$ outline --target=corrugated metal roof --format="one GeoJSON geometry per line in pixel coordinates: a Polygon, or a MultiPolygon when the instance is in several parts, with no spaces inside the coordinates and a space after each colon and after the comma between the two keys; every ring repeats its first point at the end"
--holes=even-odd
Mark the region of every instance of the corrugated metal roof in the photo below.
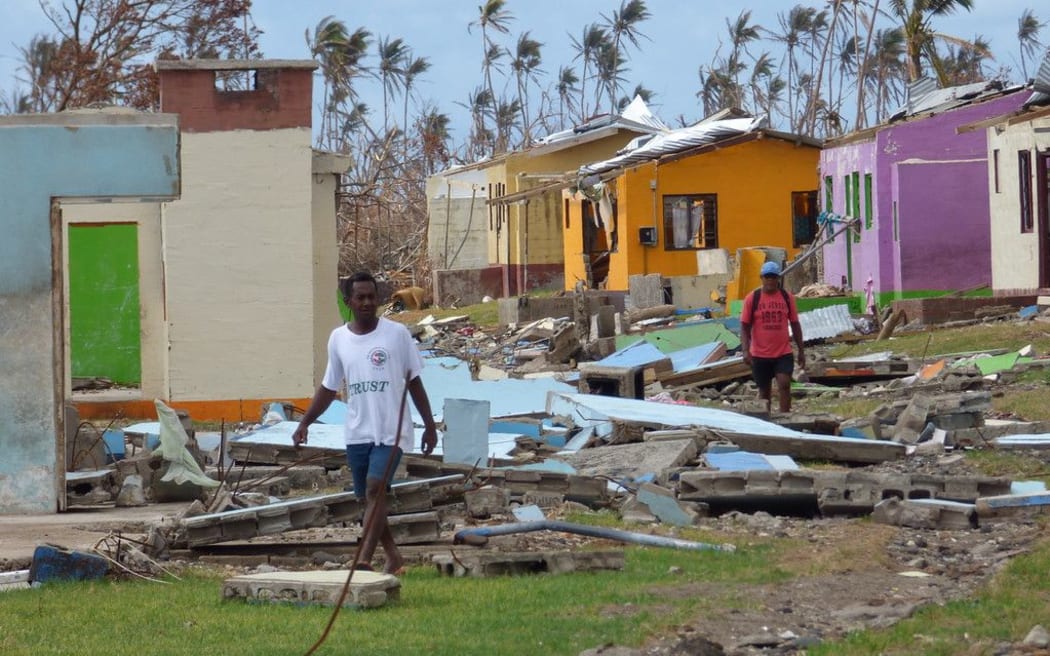
{"type": "Polygon", "coordinates": [[[927,91],[928,85],[922,85],[916,89],[918,96],[909,98],[905,105],[893,113],[887,121],[891,122],[920,114],[941,112],[1005,93],[1021,90],[1024,85],[1017,85],[1008,88],[1000,81],[994,80],[961,85],[927,91]]]}
{"type": "Polygon", "coordinates": [[[615,127],[642,132],[665,132],[670,129],[661,119],[651,112],[648,106],[640,96],[635,96],[631,103],[619,114],[600,116],[575,127],[550,134],[536,142],[537,147],[563,142],[569,142],[593,131],[609,127],[615,127]]]}
{"type": "Polygon", "coordinates": [[[844,304],[840,304],[820,308],[799,314],[799,322],[802,328],[803,337],[806,342],[822,339],[827,339],[850,332],[855,330],[848,306],[844,304]]]}
{"type": "Polygon", "coordinates": [[[749,133],[762,125],[764,119],[756,118],[738,118],[699,124],[657,135],[641,146],[628,151],[613,158],[583,166],[579,171],[581,176],[592,175],[696,147],[717,142],[729,138],[749,133]]]}

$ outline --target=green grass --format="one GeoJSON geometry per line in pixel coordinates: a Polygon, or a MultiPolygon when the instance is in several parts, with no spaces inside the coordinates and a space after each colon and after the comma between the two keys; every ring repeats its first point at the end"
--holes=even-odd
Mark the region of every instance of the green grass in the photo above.
{"type": "Polygon", "coordinates": [[[928,361],[938,355],[971,352],[1000,348],[1015,350],[1032,343],[1037,353],[1044,354],[1050,352],[1050,328],[1047,324],[1031,322],[1003,322],[994,324],[984,324],[952,329],[936,329],[922,332],[900,333],[891,339],[880,341],[872,340],[833,348],[831,355],[835,358],[842,358],[885,351],[891,351],[898,355],[920,358],[924,355],[928,361]]]}
{"type": "MultiPolygon", "coordinates": [[[[320,654],[366,653],[371,654],[572,654],[609,642],[635,646],[705,611],[712,602],[699,595],[662,593],[702,582],[755,583],[786,578],[787,574],[771,563],[769,547],[759,546],[729,554],[634,547],[628,549],[626,571],[494,578],[443,578],[432,568],[411,568],[402,580],[401,599],[379,609],[343,610],[320,654]]],[[[108,656],[152,654],[301,654],[319,637],[329,617],[330,608],[256,604],[220,600],[221,577],[197,573],[169,586],[140,581],[55,584],[38,589],[4,593],[0,627],[0,652],[7,656],[53,654],[104,654],[108,656]]]]}
{"type": "Polygon", "coordinates": [[[1017,480],[1032,479],[1037,479],[1050,482],[1050,466],[1037,458],[1027,455],[1006,451],[983,450],[966,451],[967,460],[975,466],[983,475],[1009,477],[1017,480]]]}
{"type": "Polygon", "coordinates": [[[1007,413],[1020,420],[1031,421],[1050,420],[1050,405],[1046,402],[1050,394],[1050,386],[1043,385],[1038,388],[1015,391],[1011,391],[999,397],[994,397],[992,401],[993,409],[998,412],[1007,413]]]}
{"type": "Polygon", "coordinates": [[[794,408],[797,412],[816,413],[828,413],[849,419],[869,416],[875,409],[888,402],[884,399],[853,397],[843,397],[833,398],[813,397],[809,398],[799,399],[794,402],[794,408]]]}
{"type": "Polygon", "coordinates": [[[841,641],[826,643],[809,651],[810,656],[864,656],[872,654],[895,655],[955,656],[961,654],[993,654],[997,643],[1003,641],[1019,642],[1035,624],[1047,624],[1046,610],[1050,605],[1050,542],[1045,541],[1030,554],[1014,559],[975,598],[922,609],[912,617],[885,630],[858,632],[841,641]]]}

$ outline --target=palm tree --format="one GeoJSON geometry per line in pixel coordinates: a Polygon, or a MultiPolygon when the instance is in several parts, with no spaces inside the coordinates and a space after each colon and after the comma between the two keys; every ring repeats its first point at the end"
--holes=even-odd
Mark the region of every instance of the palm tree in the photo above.
{"type": "MultiPolygon", "coordinates": [[[[817,107],[820,100],[822,80],[834,39],[843,0],[830,0],[832,7],[832,19],[826,33],[819,63],[816,69],[816,79],[814,83],[813,91],[810,95],[803,127],[803,131],[811,131],[815,128],[817,107]]],[[[827,104],[832,100],[830,84],[831,77],[829,74],[829,93],[825,103],[825,111],[827,104]]]]}
{"type": "Polygon", "coordinates": [[[376,48],[379,61],[377,69],[382,85],[383,93],[384,130],[389,129],[388,110],[388,105],[395,93],[404,86],[405,62],[410,52],[407,46],[401,38],[392,39],[380,37],[376,48]]]}
{"type": "MultiPolygon", "coordinates": [[[[617,54],[615,58],[609,55],[610,59],[626,62],[626,56],[621,46],[625,38],[633,44],[636,49],[640,48],[638,38],[645,36],[638,31],[638,25],[652,16],[643,0],[622,0],[618,10],[614,10],[611,17],[602,16],[605,20],[608,27],[608,32],[611,37],[613,51],[617,54]]],[[[611,107],[615,107],[618,101],[619,89],[619,81],[614,75],[607,83],[612,83],[612,87],[607,89],[611,107]]]]}
{"type": "Polygon", "coordinates": [[[369,45],[371,33],[360,27],[352,33],[348,32],[345,23],[330,16],[319,21],[312,34],[308,30],[305,36],[311,54],[318,62],[324,83],[322,107],[322,118],[319,139],[328,143],[324,144],[330,148],[334,147],[335,123],[334,119],[340,105],[354,97],[352,84],[353,78],[361,74],[364,70],[360,65],[369,45]]]}
{"type": "Polygon", "coordinates": [[[573,94],[579,91],[576,86],[580,81],[576,74],[574,69],[563,65],[558,72],[556,87],[559,104],[559,127],[565,130],[565,124],[566,112],[572,112],[574,103],[573,94]]]}
{"type": "MultiPolygon", "coordinates": [[[[740,62],[740,52],[746,53],[748,43],[761,39],[761,26],[750,24],[751,10],[741,11],[735,21],[731,22],[726,18],[726,24],[730,39],[731,49],[729,60],[733,62],[740,62]]],[[[739,80],[734,77],[734,81],[739,85],[739,80]]]]}
{"type": "Polygon", "coordinates": [[[427,175],[431,175],[435,172],[437,163],[447,164],[449,157],[448,148],[450,117],[446,114],[438,112],[436,108],[431,107],[424,110],[418,121],[418,129],[421,143],[420,148],[424,164],[424,170],[427,175]]]}
{"type": "Polygon", "coordinates": [[[573,61],[582,59],[582,70],[580,92],[580,110],[581,118],[585,119],[589,116],[586,98],[586,83],[589,77],[588,72],[590,65],[595,62],[602,48],[610,40],[605,28],[595,23],[584,27],[580,40],[570,36],[572,46],[576,53],[573,61]]]}
{"type": "Polygon", "coordinates": [[[403,128],[404,132],[403,149],[403,166],[408,160],[407,152],[408,148],[408,108],[411,91],[415,80],[430,68],[430,63],[427,57],[416,57],[410,51],[406,56],[403,71],[403,85],[404,89],[403,102],[403,128]]]}
{"type": "Polygon", "coordinates": [[[961,45],[968,45],[967,41],[933,31],[932,19],[949,15],[960,9],[970,11],[973,6],[973,0],[889,0],[891,15],[899,21],[905,43],[907,72],[909,81],[916,81],[923,76],[923,59],[927,60],[943,86],[948,84],[936,46],[937,39],[961,45]]]}
{"type": "Polygon", "coordinates": [[[1026,63],[1026,56],[1032,58],[1036,57],[1041,44],[1038,34],[1046,24],[1038,20],[1031,9],[1025,9],[1018,21],[1018,29],[1017,34],[1021,59],[1022,75],[1026,82],[1028,78],[1026,63]]]}
{"type": "Polygon", "coordinates": [[[907,76],[906,49],[906,41],[902,28],[876,30],[873,39],[873,49],[865,70],[860,71],[861,84],[866,84],[874,93],[875,124],[879,123],[887,117],[891,106],[901,103],[903,83],[907,76]]]}
{"type": "Polygon", "coordinates": [[[509,33],[508,24],[513,20],[513,16],[505,7],[505,0],[485,0],[485,4],[478,6],[479,18],[468,25],[468,33],[473,25],[480,26],[482,36],[483,56],[482,65],[488,97],[494,103],[496,96],[492,80],[491,69],[503,52],[492,40],[489,35],[490,29],[503,34],[509,33]],[[495,55],[494,51],[500,53],[495,55]]]}
{"type": "Polygon", "coordinates": [[[612,42],[608,40],[601,45],[595,58],[595,75],[597,82],[595,93],[595,107],[596,111],[601,105],[601,97],[604,90],[610,102],[610,114],[615,111],[615,99],[616,91],[624,80],[624,74],[627,70],[625,65],[626,61],[620,51],[616,49],[612,42]]]}
{"type": "Polygon", "coordinates": [[[495,121],[497,133],[497,141],[495,149],[495,153],[501,153],[510,150],[512,146],[511,137],[518,118],[521,112],[521,107],[517,98],[510,101],[502,100],[498,103],[495,115],[495,121]]]}
{"type": "Polygon", "coordinates": [[[471,116],[471,131],[466,148],[466,154],[469,159],[485,156],[486,152],[491,153],[494,146],[494,141],[492,133],[486,126],[486,120],[492,113],[493,102],[488,90],[482,86],[478,86],[469,94],[466,103],[457,103],[467,109],[471,116]]]}
{"type": "Polygon", "coordinates": [[[629,94],[624,96],[619,99],[616,109],[617,113],[622,113],[623,111],[635,97],[640,97],[646,104],[651,104],[655,96],[655,93],[641,84],[637,84],[633,91],[629,94]]]}
{"type": "Polygon", "coordinates": [[[802,47],[804,43],[805,35],[811,33],[817,12],[815,8],[795,4],[786,15],[782,13],[778,14],[778,22],[782,31],[778,33],[773,33],[774,40],[783,43],[786,49],[787,68],[788,108],[789,130],[794,133],[797,129],[793,99],[796,94],[795,76],[797,72],[796,50],[802,47]]]}
{"type": "MultiPolygon", "coordinates": [[[[859,7],[861,0],[853,0],[853,35],[854,49],[860,44],[860,23],[862,19],[865,25],[866,35],[863,48],[860,52],[860,58],[855,67],[857,80],[856,115],[854,129],[861,129],[866,125],[865,86],[864,79],[865,71],[869,70],[869,56],[873,39],[876,33],[875,24],[876,17],[879,13],[880,0],[873,1],[870,17],[863,14],[859,7]]],[[[840,92],[843,85],[840,80],[840,92]]]]}
{"type": "Polygon", "coordinates": [[[530,79],[534,78],[537,72],[541,72],[539,68],[542,60],[541,55],[542,43],[530,38],[530,31],[524,31],[518,38],[511,62],[511,67],[515,74],[519,104],[521,108],[522,116],[523,137],[525,145],[529,145],[531,141],[531,128],[528,109],[528,86],[530,79]]]}

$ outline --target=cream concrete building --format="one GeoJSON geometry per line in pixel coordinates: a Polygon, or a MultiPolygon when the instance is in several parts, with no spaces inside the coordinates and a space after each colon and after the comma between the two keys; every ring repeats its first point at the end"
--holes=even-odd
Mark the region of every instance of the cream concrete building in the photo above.
{"type": "MultiPolygon", "coordinates": [[[[195,419],[257,420],[261,404],[275,399],[303,405],[312,395],[325,369],[327,336],[340,323],[337,302],[336,190],[340,175],[348,168],[348,158],[312,150],[312,61],[253,61],[158,61],[162,111],[179,115],[181,133],[182,191],[180,200],[158,206],[81,207],[66,217],[72,223],[119,221],[136,223],[138,229],[141,321],[141,377],[138,398],[111,398],[132,416],[153,415],[134,404],[160,398],[187,409],[195,419]],[[223,89],[227,75],[243,75],[251,81],[249,90],[223,89]]],[[[84,416],[112,414],[113,404],[77,404],[84,416]]]]}

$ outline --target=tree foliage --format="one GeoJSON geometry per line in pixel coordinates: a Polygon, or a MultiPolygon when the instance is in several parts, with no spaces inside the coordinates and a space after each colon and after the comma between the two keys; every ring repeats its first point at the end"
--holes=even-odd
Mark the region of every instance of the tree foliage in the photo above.
{"type": "Polygon", "coordinates": [[[47,112],[99,103],[117,103],[145,109],[155,107],[158,99],[155,73],[151,66],[153,59],[234,57],[249,58],[258,56],[258,31],[250,21],[251,0],[65,0],[61,2],[41,0],[41,6],[55,33],[35,36],[21,50],[23,62],[22,71],[28,90],[19,108],[25,111],[47,112]]]}

